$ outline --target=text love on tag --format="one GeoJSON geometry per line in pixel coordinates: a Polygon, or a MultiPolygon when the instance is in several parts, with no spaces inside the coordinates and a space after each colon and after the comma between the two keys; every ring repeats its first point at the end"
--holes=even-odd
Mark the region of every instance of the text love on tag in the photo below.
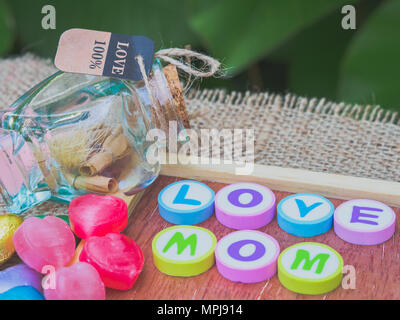
{"type": "Polygon", "coordinates": [[[137,81],[142,80],[142,75],[136,57],[142,56],[145,69],[147,76],[150,72],[153,61],[154,49],[154,43],[150,38],[143,36],[132,36],[92,30],[74,28],[66,31],[61,35],[55,59],[55,64],[58,69],[65,72],[79,73],[119,78],[137,81]]]}

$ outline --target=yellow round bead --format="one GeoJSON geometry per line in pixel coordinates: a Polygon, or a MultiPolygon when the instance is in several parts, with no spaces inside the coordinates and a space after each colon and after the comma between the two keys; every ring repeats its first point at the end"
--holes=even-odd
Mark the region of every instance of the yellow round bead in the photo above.
{"type": "Polygon", "coordinates": [[[287,248],[280,255],[278,261],[278,277],[282,285],[293,292],[313,295],[326,293],[335,289],[340,285],[342,278],[343,260],[339,253],[330,247],[321,243],[309,242],[302,242],[287,248]]]}
{"type": "Polygon", "coordinates": [[[164,229],[156,235],[152,242],[153,260],[156,267],[163,273],[174,276],[194,276],[203,273],[212,267],[215,262],[215,258],[214,253],[217,241],[215,235],[210,231],[204,228],[186,225],[179,225],[164,229]]]}

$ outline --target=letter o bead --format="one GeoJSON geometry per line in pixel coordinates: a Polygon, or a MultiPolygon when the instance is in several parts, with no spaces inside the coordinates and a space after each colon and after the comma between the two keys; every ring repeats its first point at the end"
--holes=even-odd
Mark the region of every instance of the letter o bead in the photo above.
{"type": "Polygon", "coordinates": [[[198,275],[210,269],[215,263],[214,253],[217,240],[214,234],[210,231],[204,228],[193,226],[180,225],[167,228],[158,233],[154,238],[152,242],[153,260],[155,265],[159,271],[168,275],[186,277],[198,275]]]}
{"type": "Polygon", "coordinates": [[[279,255],[280,249],[278,242],[272,237],[262,232],[251,230],[242,230],[231,233],[219,240],[215,252],[217,269],[222,276],[234,282],[251,283],[260,282],[270,278],[276,274],[277,267],[276,263],[279,255]]]}
{"type": "Polygon", "coordinates": [[[377,201],[364,199],[356,199],[354,200],[346,201],[337,207],[334,214],[334,230],[338,237],[350,243],[362,245],[374,245],[382,243],[386,241],[392,237],[395,231],[395,223],[396,215],[394,211],[387,205],[377,201]]]}
{"type": "Polygon", "coordinates": [[[220,223],[230,228],[242,230],[251,229],[257,229],[266,225],[272,221],[275,213],[275,196],[271,190],[264,186],[253,183],[236,183],[227,186],[218,191],[215,198],[215,209],[216,217],[220,223]]]}
{"type": "Polygon", "coordinates": [[[340,285],[342,278],[343,260],[339,253],[330,247],[321,243],[307,242],[302,242],[287,248],[280,254],[278,261],[278,277],[282,285],[286,288],[297,293],[314,295],[327,293],[335,289],[340,285]]]}

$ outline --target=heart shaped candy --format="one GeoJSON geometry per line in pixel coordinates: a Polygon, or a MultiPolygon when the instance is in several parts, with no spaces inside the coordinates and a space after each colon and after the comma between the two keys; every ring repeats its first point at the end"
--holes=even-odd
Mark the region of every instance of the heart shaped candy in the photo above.
{"type": "Polygon", "coordinates": [[[31,286],[18,286],[12,288],[5,292],[0,294],[0,300],[44,300],[44,298],[42,294],[35,288],[31,286]]]}
{"type": "Polygon", "coordinates": [[[19,265],[12,266],[0,272],[0,293],[4,292],[14,287],[21,286],[31,286],[40,291],[42,290],[41,283],[42,275],[36,271],[24,264],[17,264],[19,265]]]}
{"type": "MultiPolygon", "coordinates": [[[[61,268],[55,272],[55,281],[54,285],[44,289],[44,294],[47,300],[105,300],[105,287],[98,273],[94,267],[87,263],[79,262],[71,266],[61,268]]],[[[47,283],[46,279],[43,283],[47,283]]]]}
{"type": "Polygon", "coordinates": [[[85,239],[91,236],[103,236],[111,232],[120,232],[127,226],[128,220],[128,209],[125,201],[117,197],[111,196],[110,195],[104,196],[92,194],[88,194],[76,198],[70,203],[68,211],[71,227],[74,233],[80,238],[85,239]]]}
{"type": "Polygon", "coordinates": [[[0,265],[6,261],[12,256],[15,251],[13,240],[13,235],[17,228],[22,224],[23,220],[21,217],[11,214],[6,214],[4,215],[0,215],[0,265]]]}
{"type": "Polygon", "coordinates": [[[51,216],[48,216],[43,219],[31,217],[24,221],[14,234],[13,239],[15,248],[18,255],[27,265],[39,272],[43,273],[43,266],[50,266],[56,269],[65,265],[73,258],[75,247],[75,239],[71,230],[65,221],[59,218],[51,216]]]}
{"type": "Polygon", "coordinates": [[[135,282],[143,268],[144,262],[143,254],[139,246],[131,239],[125,235],[117,233],[110,233],[102,237],[91,237],[87,239],[79,257],[80,261],[84,261],[89,263],[95,267],[99,273],[106,287],[122,290],[127,290],[131,288],[135,282]]]}

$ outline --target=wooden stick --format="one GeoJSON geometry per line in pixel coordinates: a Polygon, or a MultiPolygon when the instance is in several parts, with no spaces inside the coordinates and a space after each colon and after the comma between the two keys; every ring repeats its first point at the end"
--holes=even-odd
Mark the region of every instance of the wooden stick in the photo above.
{"type": "MultiPolygon", "coordinates": [[[[182,87],[180,82],[178,73],[176,67],[173,65],[168,65],[162,69],[165,76],[169,86],[173,100],[175,106],[170,106],[176,108],[177,114],[181,120],[185,128],[190,128],[190,124],[189,119],[187,112],[183,94],[182,87]]],[[[174,119],[167,119],[170,120],[176,120],[174,119]]]]}
{"type": "Polygon", "coordinates": [[[388,181],[326,173],[308,171],[308,170],[259,165],[255,164],[253,172],[247,175],[236,175],[236,168],[241,166],[222,164],[212,164],[211,159],[200,158],[192,157],[179,157],[184,159],[187,165],[177,164],[167,164],[162,166],[161,174],[165,175],[197,180],[205,180],[223,183],[245,182],[252,182],[261,184],[277,191],[283,191],[295,193],[306,192],[316,193],[328,197],[340,199],[347,199],[365,198],[384,202],[388,205],[393,206],[400,207],[400,183],[388,181]],[[196,160],[198,164],[189,164],[196,160]],[[204,165],[199,163],[210,163],[204,165]]]}

